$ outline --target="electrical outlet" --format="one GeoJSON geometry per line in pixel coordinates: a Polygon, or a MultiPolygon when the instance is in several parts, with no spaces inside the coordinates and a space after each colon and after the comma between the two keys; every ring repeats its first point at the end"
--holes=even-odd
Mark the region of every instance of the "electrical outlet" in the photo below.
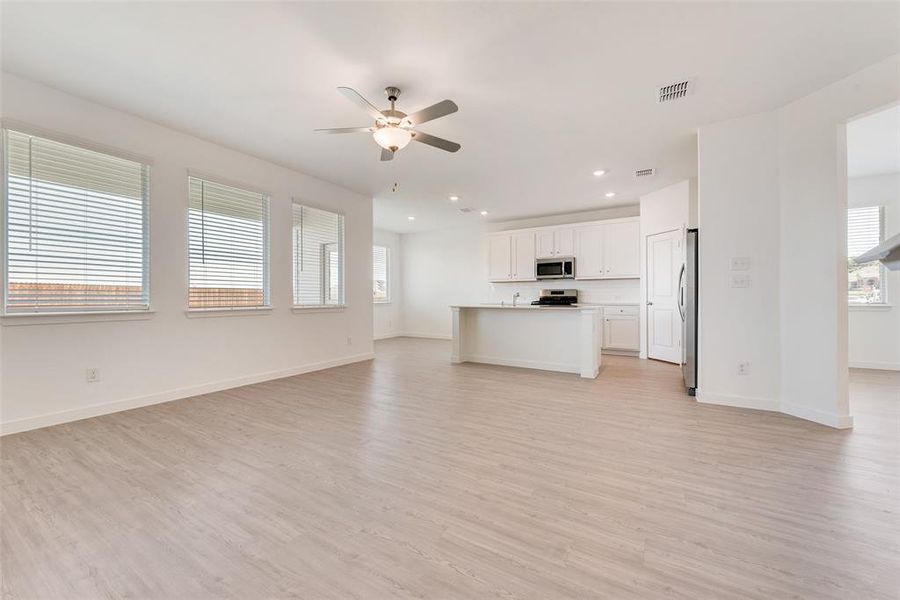
{"type": "Polygon", "coordinates": [[[750,362],[739,362],[737,371],[738,375],[744,376],[749,375],[750,367],[750,362]]]}
{"type": "Polygon", "coordinates": [[[100,373],[98,368],[87,368],[86,371],[86,382],[91,383],[98,382],[100,379],[100,373]]]}
{"type": "Polygon", "coordinates": [[[347,345],[352,345],[352,337],[348,336],[347,339],[347,345]]]}

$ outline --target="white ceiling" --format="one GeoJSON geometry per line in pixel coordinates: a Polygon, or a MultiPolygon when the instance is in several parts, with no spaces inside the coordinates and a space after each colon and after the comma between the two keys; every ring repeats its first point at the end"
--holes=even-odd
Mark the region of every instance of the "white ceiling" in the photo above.
{"type": "Polygon", "coordinates": [[[459,205],[488,210],[491,221],[598,208],[635,201],[639,195],[696,173],[696,128],[703,124],[776,107],[900,51],[900,3],[450,3],[6,3],[2,4],[3,69],[303,171],[375,197],[375,225],[400,232],[459,225],[485,217],[459,214],[447,196],[460,195],[459,205]],[[423,126],[424,131],[462,143],[462,151],[452,155],[420,144],[410,145],[392,163],[380,163],[377,145],[364,134],[322,136],[311,133],[314,127],[369,126],[368,116],[334,91],[340,85],[354,87],[380,106],[385,86],[391,84],[404,89],[398,107],[408,112],[448,97],[458,102],[460,112],[423,126]],[[655,102],[656,87],[688,76],[696,78],[696,93],[681,102],[660,105],[655,102]],[[659,169],[653,180],[634,180],[632,170],[647,166],[659,169]],[[603,179],[590,175],[598,167],[610,171],[603,179]]]}
{"type": "Polygon", "coordinates": [[[900,104],[893,107],[850,122],[847,127],[848,178],[900,172],[900,104]]]}

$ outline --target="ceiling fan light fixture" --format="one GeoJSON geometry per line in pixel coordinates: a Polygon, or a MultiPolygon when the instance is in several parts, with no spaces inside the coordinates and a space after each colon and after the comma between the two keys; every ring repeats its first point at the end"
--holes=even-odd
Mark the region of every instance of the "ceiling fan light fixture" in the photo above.
{"type": "Polygon", "coordinates": [[[393,125],[389,125],[377,129],[373,135],[374,139],[378,145],[385,149],[395,152],[403,148],[408,145],[412,138],[412,134],[409,130],[393,125]]]}

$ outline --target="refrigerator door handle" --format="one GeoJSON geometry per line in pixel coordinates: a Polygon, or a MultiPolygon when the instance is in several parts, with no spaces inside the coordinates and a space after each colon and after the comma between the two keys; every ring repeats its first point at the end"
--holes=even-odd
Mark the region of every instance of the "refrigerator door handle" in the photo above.
{"type": "Polygon", "coordinates": [[[685,293],[684,280],[686,266],[687,265],[683,264],[680,271],[678,289],[678,295],[679,293],[678,301],[678,305],[679,313],[681,317],[682,321],[684,321],[686,316],[684,309],[684,291],[685,293]]]}

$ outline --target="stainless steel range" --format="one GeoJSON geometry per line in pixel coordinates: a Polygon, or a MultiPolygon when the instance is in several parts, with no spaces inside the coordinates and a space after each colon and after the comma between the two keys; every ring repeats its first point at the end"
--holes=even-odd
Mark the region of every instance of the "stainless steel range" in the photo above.
{"type": "Polygon", "coordinates": [[[577,304],[578,300],[578,291],[575,289],[542,289],[538,300],[533,301],[531,305],[560,306],[568,306],[577,304]]]}

